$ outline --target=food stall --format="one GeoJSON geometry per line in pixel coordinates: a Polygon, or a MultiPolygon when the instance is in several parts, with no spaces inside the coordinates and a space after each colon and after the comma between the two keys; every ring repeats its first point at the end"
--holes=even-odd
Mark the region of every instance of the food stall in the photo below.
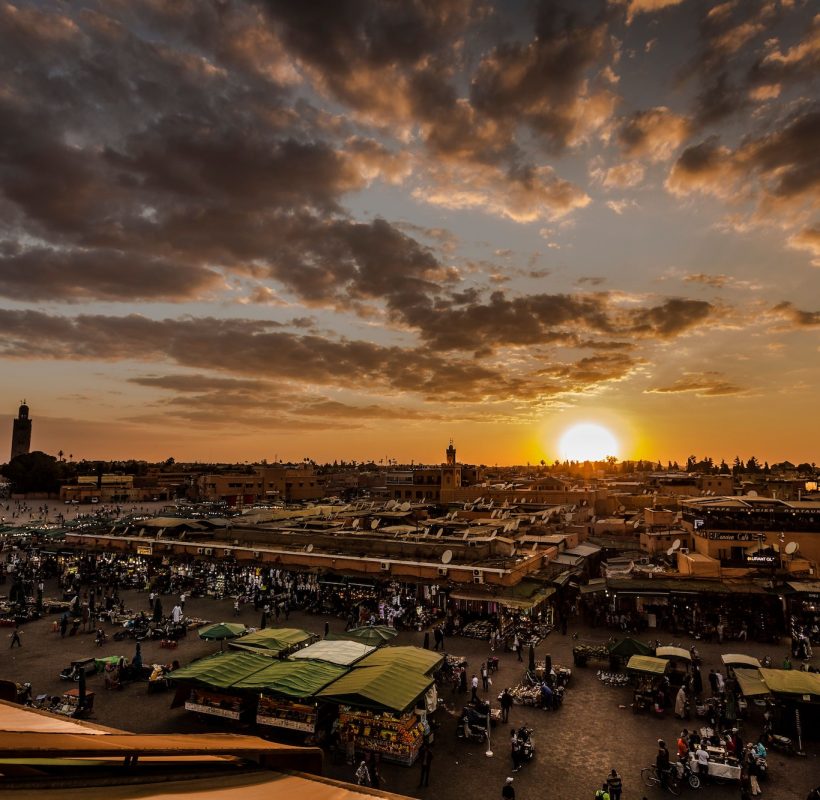
{"type": "Polygon", "coordinates": [[[189,711],[239,720],[252,715],[255,698],[249,691],[235,688],[236,683],[253,675],[272,664],[271,659],[264,655],[242,651],[226,651],[201,659],[168,674],[168,680],[179,686],[172,708],[182,705],[189,711]]]}
{"type": "Polygon", "coordinates": [[[636,684],[633,697],[633,711],[637,713],[657,708],[661,687],[661,682],[669,667],[669,663],[666,659],[649,656],[632,655],[627,663],[626,670],[636,677],[636,684]]]}
{"type": "Polygon", "coordinates": [[[374,651],[375,647],[358,642],[347,640],[321,640],[291,654],[290,658],[296,660],[317,660],[344,666],[350,666],[374,651]]]}
{"type": "Polygon", "coordinates": [[[315,697],[317,693],[347,673],[348,667],[320,661],[277,661],[272,662],[265,668],[235,683],[233,688],[259,691],[255,722],[260,725],[292,730],[315,736],[326,705],[318,703],[315,697]]]}
{"type": "Polygon", "coordinates": [[[318,693],[318,698],[340,705],[339,730],[344,732],[353,731],[357,751],[377,753],[385,760],[410,765],[415,761],[425,736],[430,731],[422,715],[416,713],[415,707],[433,685],[433,677],[413,671],[397,662],[370,666],[358,666],[318,693]]]}
{"type": "Polygon", "coordinates": [[[670,666],[668,674],[671,686],[677,686],[684,685],[692,659],[690,652],[683,648],[674,646],[662,646],[655,649],[655,657],[668,660],[670,666]]]}
{"type": "MultiPolygon", "coordinates": [[[[739,781],[741,777],[741,765],[738,759],[729,754],[725,746],[725,742],[721,741],[721,744],[716,745],[708,744],[706,748],[708,755],[708,761],[707,768],[709,777],[721,781],[739,781]]],[[[698,761],[694,750],[689,752],[689,762],[690,768],[694,773],[699,774],[698,761]]],[[[711,729],[704,727],[701,731],[701,739],[708,740],[711,736],[711,729]]]]}

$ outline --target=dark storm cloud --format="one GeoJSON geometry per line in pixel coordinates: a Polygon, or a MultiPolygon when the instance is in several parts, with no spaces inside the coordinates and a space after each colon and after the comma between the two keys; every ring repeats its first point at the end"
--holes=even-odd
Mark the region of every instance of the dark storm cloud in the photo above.
{"type": "Polygon", "coordinates": [[[651,388],[645,391],[654,394],[683,394],[690,393],[700,397],[713,397],[730,396],[744,394],[747,390],[725,379],[722,373],[714,371],[706,371],[702,372],[688,372],[672,383],[651,388]]]}
{"type": "Polygon", "coordinates": [[[0,296],[23,301],[39,301],[57,298],[77,301],[92,298],[119,301],[150,300],[170,300],[178,302],[198,297],[208,290],[216,289],[222,281],[220,274],[199,265],[174,263],[160,258],[141,257],[135,254],[102,250],[57,250],[42,248],[35,248],[19,252],[4,252],[0,248],[0,296]]]}

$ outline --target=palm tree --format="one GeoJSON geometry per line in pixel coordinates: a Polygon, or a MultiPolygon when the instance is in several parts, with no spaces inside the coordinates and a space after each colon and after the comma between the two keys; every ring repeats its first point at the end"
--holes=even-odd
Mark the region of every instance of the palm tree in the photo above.
{"type": "Polygon", "coordinates": [[[58,459],[59,461],[63,461],[64,460],[63,455],[64,457],[64,452],[62,449],[58,451],[58,459]]]}

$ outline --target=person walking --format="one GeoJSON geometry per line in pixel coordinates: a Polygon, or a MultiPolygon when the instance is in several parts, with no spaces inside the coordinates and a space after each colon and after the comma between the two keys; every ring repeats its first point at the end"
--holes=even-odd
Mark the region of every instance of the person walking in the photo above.
{"type": "Polygon", "coordinates": [[[515,791],[512,784],[514,780],[513,777],[507,777],[504,785],[501,792],[502,800],[515,800],[515,791]]]}
{"type": "Polygon", "coordinates": [[[610,800],[620,800],[622,792],[622,778],[614,767],[613,767],[610,773],[606,780],[606,785],[608,789],[610,800]]]}
{"type": "Polygon", "coordinates": [[[511,730],[511,747],[512,771],[517,772],[521,766],[521,744],[517,736],[516,728],[512,727],[511,730]]]}
{"type": "Polygon", "coordinates": [[[428,787],[429,783],[431,763],[433,759],[433,753],[429,745],[425,742],[422,746],[420,751],[419,758],[421,769],[419,783],[419,788],[424,787],[428,787]]]}
{"type": "Polygon", "coordinates": [[[501,696],[500,702],[502,714],[502,722],[509,722],[509,713],[513,703],[513,697],[508,688],[505,688],[501,696]]]}
{"type": "Polygon", "coordinates": [[[22,647],[22,644],[20,636],[20,630],[17,626],[11,635],[11,640],[10,649],[17,645],[18,647],[22,647]]]}
{"type": "Polygon", "coordinates": [[[668,776],[670,764],[669,753],[664,740],[658,739],[658,751],[656,755],[656,768],[661,788],[666,790],[668,782],[668,776]]]}
{"type": "Polygon", "coordinates": [[[477,693],[478,689],[478,677],[474,674],[471,680],[471,702],[476,702],[478,699],[477,693]]]}
{"type": "Polygon", "coordinates": [[[370,773],[366,761],[362,760],[355,773],[356,783],[361,786],[370,786],[370,773]]]}
{"type": "Polygon", "coordinates": [[[481,675],[483,691],[486,692],[489,690],[489,674],[487,664],[486,662],[483,662],[481,666],[481,675]]]}

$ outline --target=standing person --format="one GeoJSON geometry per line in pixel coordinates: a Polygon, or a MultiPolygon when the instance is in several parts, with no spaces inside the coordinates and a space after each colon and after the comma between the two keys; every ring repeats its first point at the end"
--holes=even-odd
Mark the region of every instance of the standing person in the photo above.
{"type": "Polygon", "coordinates": [[[240,602],[238,598],[234,601],[234,616],[236,617],[240,615],[240,602]]]}
{"type": "Polygon", "coordinates": [[[478,689],[478,677],[474,674],[471,680],[471,701],[475,703],[478,699],[477,693],[478,689]]]}
{"type": "Polygon", "coordinates": [[[466,668],[462,665],[459,670],[459,690],[461,694],[466,693],[467,689],[467,683],[466,668]]]}
{"type": "Polygon", "coordinates": [[[481,666],[481,675],[483,690],[486,693],[489,689],[489,676],[487,664],[486,662],[483,662],[481,666]]]}
{"type": "Polygon", "coordinates": [[[710,670],[708,677],[709,682],[712,694],[712,696],[716,696],[718,688],[718,680],[716,674],[714,670],[710,670]]]}
{"type": "Polygon", "coordinates": [[[433,759],[433,753],[429,745],[425,742],[420,749],[419,760],[421,767],[419,783],[419,788],[429,786],[430,771],[431,763],[433,759]]]}
{"type": "Polygon", "coordinates": [[[502,800],[515,800],[515,791],[512,785],[514,780],[512,777],[507,777],[504,785],[501,792],[502,800]]]}
{"type": "Polygon", "coordinates": [[[182,615],[183,611],[179,603],[173,607],[172,612],[172,619],[174,624],[179,624],[182,619],[182,615]]]}
{"type": "Polygon", "coordinates": [[[614,767],[607,778],[606,784],[610,795],[610,800],[620,800],[622,791],[622,778],[614,767]]]}
{"type": "Polygon", "coordinates": [[[500,700],[502,715],[502,722],[509,722],[509,712],[513,704],[513,697],[508,688],[505,688],[503,692],[500,700]]]}
{"type": "Polygon", "coordinates": [[[725,693],[725,680],[722,672],[718,671],[715,674],[716,677],[717,689],[718,694],[721,696],[725,693]]]}
{"type": "Polygon", "coordinates": [[[65,638],[66,633],[68,626],[68,612],[64,612],[61,617],[60,624],[60,630],[61,638],[65,638]]]}
{"type": "Polygon", "coordinates": [[[179,600],[179,605],[184,612],[185,604],[187,597],[185,593],[184,592],[180,595],[179,600]]]}
{"type": "Polygon", "coordinates": [[[692,689],[694,697],[698,698],[702,695],[703,689],[703,683],[701,671],[699,665],[695,665],[693,668],[692,681],[692,689]]]}
{"type": "Polygon", "coordinates": [[[328,635],[329,635],[330,629],[329,621],[325,621],[324,626],[324,638],[327,639],[328,635]]]}
{"type": "Polygon", "coordinates": [[[704,782],[708,775],[708,769],[709,757],[705,741],[700,741],[699,748],[696,752],[696,758],[698,766],[698,773],[704,782]]]}
{"type": "Polygon", "coordinates": [[[155,592],[151,591],[148,596],[148,598],[149,610],[153,611],[154,603],[156,596],[155,592]]]}
{"type": "Polygon", "coordinates": [[[516,634],[514,638],[513,647],[514,651],[516,652],[518,661],[521,662],[523,661],[521,653],[521,644],[517,634],[516,634]]]}
{"type": "Polygon", "coordinates": [[[425,650],[429,650],[430,642],[430,637],[429,630],[425,631],[423,639],[423,647],[425,650]]]}
{"type": "Polygon", "coordinates": [[[361,786],[370,786],[370,773],[366,761],[362,760],[355,773],[356,783],[361,786]]]}
{"type": "Polygon", "coordinates": [[[665,742],[659,738],[658,743],[658,751],[656,755],[656,768],[661,788],[666,789],[668,782],[668,775],[670,764],[669,754],[665,742]]]}
{"type": "Polygon", "coordinates": [[[521,764],[521,744],[517,736],[516,730],[513,726],[511,729],[511,755],[513,768],[512,769],[513,772],[517,772],[520,768],[521,764]]]}
{"type": "Polygon", "coordinates": [[[683,719],[685,715],[686,703],[686,692],[683,686],[681,686],[678,691],[676,697],[674,711],[675,714],[678,718],[683,719]]]}
{"type": "Polygon", "coordinates": [[[11,635],[11,640],[10,649],[17,645],[18,647],[22,647],[20,635],[20,631],[18,626],[16,626],[15,629],[11,635]]]}

